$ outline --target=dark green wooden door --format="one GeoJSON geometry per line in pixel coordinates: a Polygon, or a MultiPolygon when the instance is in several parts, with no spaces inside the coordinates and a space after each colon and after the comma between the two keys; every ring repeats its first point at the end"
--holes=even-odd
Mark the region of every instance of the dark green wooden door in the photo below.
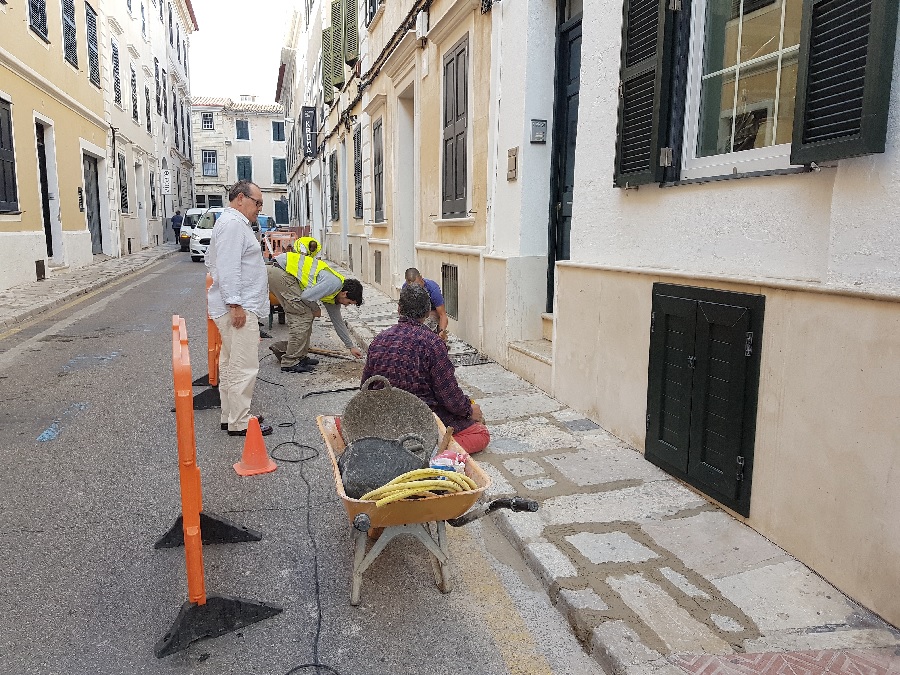
{"type": "Polygon", "coordinates": [[[764,297],[760,296],[662,284],[655,284],[653,296],[648,377],[647,433],[645,445],[647,459],[744,515],[748,516],[759,370],[759,340],[762,328],[764,297]]]}

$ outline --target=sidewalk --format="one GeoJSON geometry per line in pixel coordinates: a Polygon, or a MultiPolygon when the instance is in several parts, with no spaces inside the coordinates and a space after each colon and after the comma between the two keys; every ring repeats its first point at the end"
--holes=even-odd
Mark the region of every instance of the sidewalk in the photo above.
{"type": "Polygon", "coordinates": [[[48,277],[43,281],[32,281],[0,292],[0,331],[7,329],[32,317],[92,291],[178,252],[180,247],[175,243],[166,243],[157,247],[146,249],[131,255],[108,259],[76,270],[55,272],[51,269],[48,277]]]}
{"type": "MultiPolygon", "coordinates": [[[[536,514],[497,513],[494,519],[544,585],[552,601],[567,618],[585,649],[610,673],[636,675],[787,673],[900,673],[900,632],[851,600],[783,550],[643,459],[641,454],[592,422],[493,362],[484,363],[472,347],[452,339],[450,349],[460,384],[480,405],[492,434],[491,446],[476,458],[494,479],[490,497],[515,494],[539,500],[542,509],[536,514]]],[[[365,343],[396,320],[396,302],[366,285],[364,307],[344,314],[358,341],[365,343]]]]}

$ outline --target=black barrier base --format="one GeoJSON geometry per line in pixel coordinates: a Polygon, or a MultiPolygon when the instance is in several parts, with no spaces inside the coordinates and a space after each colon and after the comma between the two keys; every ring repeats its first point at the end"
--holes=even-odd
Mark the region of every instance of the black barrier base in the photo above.
{"type": "Polygon", "coordinates": [[[209,380],[209,376],[210,375],[206,374],[194,380],[192,383],[193,386],[210,386],[209,380]]]}
{"type": "Polygon", "coordinates": [[[193,408],[196,410],[202,410],[221,407],[221,401],[219,392],[217,387],[212,387],[193,396],[193,408]]]}
{"type": "MultiPolygon", "coordinates": [[[[220,516],[205,512],[200,512],[200,525],[203,544],[236,543],[262,540],[262,534],[250,528],[240,526],[220,516]]],[[[183,520],[180,514],[172,526],[154,545],[155,549],[179,547],[184,545],[183,526],[183,520]]]]}
{"type": "Polygon", "coordinates": [[[168,631],[155,645],[154,650],[156,658],[162,658],[187,648],[191,643],[204,638],[214,638],[279,614],[283,610],[280,605],[224,596],[208,596],[206,604],[202,605],[186,602],[182,606],[177,618],[168,631]]]}

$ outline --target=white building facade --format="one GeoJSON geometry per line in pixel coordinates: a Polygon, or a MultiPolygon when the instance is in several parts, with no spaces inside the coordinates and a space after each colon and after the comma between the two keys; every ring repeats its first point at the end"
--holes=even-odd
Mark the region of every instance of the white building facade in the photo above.
{"type": "Polygon", "coordinates": [[[133,0],[123,3],[108,3],[108,61],[105,106],[113,138],[109,146],[106,177],[110,190],[110,204],[113,210],[111,246],[110,255],[123,255],[173,239],[170,219],[176,210],[183,211],[192,201],[192,181],[191,136],[189,123],[189,36],[198,27],[189,0],[166,2],[162,0],[133,0]],[[170,172],[170,193],[163,193],[163,171],[170,172]]]}
{"type": "Polygon", "coordinates": [[[202,208],[227,205],[227,194],[230,187],[240,180],[251,180],[260,187],[265,202],[262,213],[275,219],[276,224],[288,225],[287,180],[287,168],[285,134],[285,116],[281,104],[256,104],[251,97],[242,97],[243,101],[235,102],[228,98],[198,97],[193,100],[191,114],[194,142],[194,180],[196,188],[195,206],[202,208]]]}

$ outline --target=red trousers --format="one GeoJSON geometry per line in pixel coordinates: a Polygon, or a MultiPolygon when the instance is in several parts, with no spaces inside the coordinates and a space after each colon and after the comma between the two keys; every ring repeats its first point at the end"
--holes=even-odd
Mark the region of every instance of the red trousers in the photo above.
{"type": "Polygon", "coordinates": [[[480,452],[486,448],[490,441],[490,434],[486,426],[480,423],[476,423],[461,431],[454,433],[453,438],[467,453],[472,454],[480,452]]]}

